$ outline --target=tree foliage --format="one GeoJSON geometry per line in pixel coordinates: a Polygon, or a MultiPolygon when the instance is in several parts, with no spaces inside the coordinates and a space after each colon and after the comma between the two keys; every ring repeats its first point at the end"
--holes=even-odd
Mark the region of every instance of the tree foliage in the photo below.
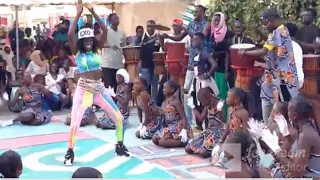
{"type": "MultiPolygon", "coordinates": [[[[300,13],[306,8],[311,7],[315,8],[317,12],[320,12],[320,0],[238,0],[240,1],[232,0],[211,0],[210,6],[209,4],[207,13],[208,17],[212,17],[214,12],[222,12],[227,15],[228,25],[231,25],[232,19],[237,18],[241,18],[245,23],[249,32],[250,36],[255,36],[253,29],[257,27],[261,27],[260,25],[260,21],[259,17],[262,11],[269,8],[278,10],[277,11],[281,14],[284,21],[286,22],[290,21],[295,23],[299,25],[300,21],[300,13]]],[[[319,25],[320,23],[320,18],[318,18],[316,23],[319,25]]]]}

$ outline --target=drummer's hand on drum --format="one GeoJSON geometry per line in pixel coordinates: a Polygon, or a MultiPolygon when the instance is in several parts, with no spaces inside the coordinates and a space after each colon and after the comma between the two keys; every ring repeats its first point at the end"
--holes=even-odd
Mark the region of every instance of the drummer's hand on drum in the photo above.
{"type": "Polygon", "coordinates": [[[170,36],[166,33],[162,33],[161,35],[163,39],[164,38],[165,39],[169,37],[170,36]]]}
{"type": "Polygon", "coordinates": [[[238,53],[240,56],[244,56],[245,55],[245,51],[243,50],[239,50],[238,53]]]}

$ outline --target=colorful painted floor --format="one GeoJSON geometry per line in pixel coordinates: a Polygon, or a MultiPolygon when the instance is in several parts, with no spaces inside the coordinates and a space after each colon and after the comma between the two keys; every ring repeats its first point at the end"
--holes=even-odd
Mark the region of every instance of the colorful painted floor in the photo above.
{"type": "MultiPolygon", "coordinates": [[[[77,143],[75,151],[76,155],[76,161],[73,167],[65,167],[63,164],[63,157],[66,151],[67,143],[66,141],[69,127],[63,124],[61,120],[65,119],[65,115],[55,116],[55,120],[49,124],[43,126],[35,127],[16,125],[0,129],[0,152],[10,149],[14,149],[22,156],[24,169],[21,178],[70,178],[74,170],[80,167],[87,166],[94,167],[100,170],[106,178],[182,178],[215,178],[224,176],[223,170],[209,165],[208,159],[202,159],[196,156],[188,155],[181,149],[165,149],[154,146],[151,141],[145,140],[145,141],[137,139],[134,135],[138,122],[137,114],[132,113],[129,119],[131,126],[125,133],[125,143],[134,157],[129,158],[123,157],[118,157],[114,155],[115,134],[114,130],[100,130],[93,126],[81,128],[77,139],[77,143]]],[[[267,163],[272,160],[268,157],[266,157],[267,163]]],[[[0,120],[4,119],[0,115],[0,120]]]]}

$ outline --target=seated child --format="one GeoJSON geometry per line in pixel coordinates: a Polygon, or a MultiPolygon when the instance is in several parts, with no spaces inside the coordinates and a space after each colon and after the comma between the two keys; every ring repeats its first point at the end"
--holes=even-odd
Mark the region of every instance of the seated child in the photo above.
{"type": "Polygon", "coordinates": [[[147,84],[146,80],[141,77],[137,77],[134,82],[133,89],[133,94],[137,101],[137,105],[138,113],[140,121],[140,126],[137,128],[136,135],[137,138],[146,139],[151,139],[155,133],[161,129],[162,127],[163,119],[161,115],[159,113],[159,108],[156,107],[151,101],[151,97],[146,88],[147,88],[147,84]]]}
{"type": "MultiPolygon", "coordinates": [[[[114,98],[118,106],[120,111],[124,118],[123,125],[124,123],[124,128],[126,128],[128,124],[129,110],[129,102],[131,98],[131,94],[129,84],[130,78],[128,72],[124,69],[119,69],[116,74],[116,80],[118,85],[116,91],[115,97],[114,98]]],[[[105,113],[102,118],[99,118],[99,123],[98,121],[97,127],[104,129],[115,129],[116,127],[115,121],[112,119],[105,113]]]]}
{"type": "Polygon", "coordinates": [[[189,103],[188,103],[197,119],[203,121],[208,121],[206,124],[206,129],[199,136],[195,138],[190,140],[188,145],[185,147],[185,151],[190,154],[194,153],[199,155],[204,158],[209,158],[211,155],[213,147],[217,144],[222,135],[223,131],[223,115],[221,111],[218,106],[219,101],[211,88],[207,87],[208,88],[203,88],[199,89],[197,97],[200,103],[205,107],[201,114],[195,109],[195,105],[193,103],[193,99],[188,99],[189,103]]]}
{"type": "Polygon", "coordinates": [[[225,168],[226,159],[225,158],[222,152],[220,155],[220,158],[218,162],[215,162],[217,157],[219,157],[219,154],[221,150],[221,147],[224,142],[229,134],[234,132],[236,130],[242,129],[246,131],[247,131],[248,125],[247,123],[249,119],[249,114],[247,108],[248,103],[245,101],[247,100],[245,91],[241,89],[237,88],[233,88],[228,91],[226,102],[229,108],[228,109],[228,114],[227,118],[228,122],[227,126],[223,134],[218,142],[215,146],[213,150],[212,149],[213,162],[215,165],[220,167],[225,168]]]}
{"type": "Polygon", "coordinates": [[[153,143],[156,145],[166,148],[180,147],[184,147],[187,145],[189,138],[192,138],[193,134],[187,122],[185,113],[183,105],[180,98],[180,90],[179,85],[175,82],[170,80],[165,83],[163,88],[163,92],[165,97],[165,101],[163,103],[161,107],[161,112],[164,116],[164,124],[160,131],[155,134],[152,139],[153,143]]]}

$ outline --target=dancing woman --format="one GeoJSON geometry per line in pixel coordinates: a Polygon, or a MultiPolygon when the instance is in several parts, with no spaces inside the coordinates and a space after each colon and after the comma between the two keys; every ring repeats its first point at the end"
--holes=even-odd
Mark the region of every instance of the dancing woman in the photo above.
{"type": "Polygon", "coordinates": [[[73,23],[69,31],[69,42],[72,53],[75,55],[75,59],[80,78],[78,81],[75,93],[73,99],[73,105],[71,113],[71,117],[70,132],[68,142],[68,148],[64,163],[67,164],[72,164],[74,160],[74,154],[73,149],[75,145],[75,136],[81,122],[83,116],[87,108],[93,104],[97,105],[110,115],[110,117],[116,121],[116,135],[118,144],[116,146],[116,154],[122,156],[129,156],[127,148],[123,144],[123,117],[116,104],[109,95],[108,90],[104,88],[101,78],[101,59],[97,52],[99,48],[103,48],[107,38],[107,28],[100,18],[95,12],[92,6],[86,4],[85,6],[92,14],[99,24],[102,30],[101,38],[98,42],[94,37],[94,33],[92,29],[86,28],[81,29],[78,33],[78,42],[75,38],[75,30],[76,30],[78,21],[83,11],[83,4],[77,4],[77,14],[73,23]]]}

